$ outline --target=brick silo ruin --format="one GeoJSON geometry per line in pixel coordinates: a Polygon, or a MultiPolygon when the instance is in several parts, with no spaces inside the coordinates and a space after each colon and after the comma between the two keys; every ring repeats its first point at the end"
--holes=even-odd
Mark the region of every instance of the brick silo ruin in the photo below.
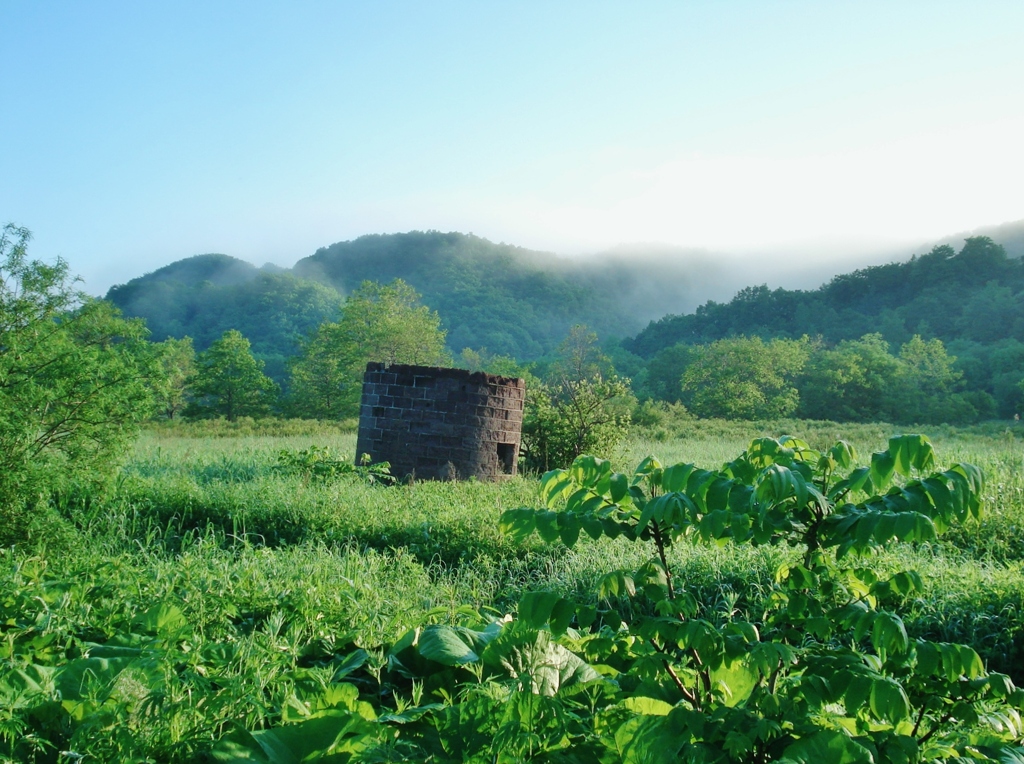
{"type": "Polygon", "coordinates": [[[525,387],[525,380],[458,369],[377,363],[368,363],[364,377],[356,455],[369,454],[372,463],[389,461],[392,474],[400,479],[465,479],[498,480],[516,474],[522,427],[525,387]]]}

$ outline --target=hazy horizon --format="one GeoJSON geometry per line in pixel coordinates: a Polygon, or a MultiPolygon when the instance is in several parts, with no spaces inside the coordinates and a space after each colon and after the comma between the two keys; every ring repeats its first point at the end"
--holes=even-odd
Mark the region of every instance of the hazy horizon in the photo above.
{"type": "Polygon", "coordinates": [[[110,2],[63,8],[15,0],[0,9],[7,40],[0,52],[0,90],[11,113],[0,125],[6,155],[0,193],[0,219],[33,230],[33,257],[66,259],[94,294],[185,257],[206,251],[287,267],[323,246],[365,234],[425,230],[457,231],[570,257],[629,250],[704,251],[745,275],[811,282],[827,274],[910,254],[947,236],[1024,219],[1024,99],[1019,97],[1024,55],[1015,33],[1024,26],[1024,4],[1017,2],[916,2],[826,6],[806,0],[776,4],[647,3],[625,7],[576,3],[506,7],[472,4],[196,3],[162,7],[110,2]]]}

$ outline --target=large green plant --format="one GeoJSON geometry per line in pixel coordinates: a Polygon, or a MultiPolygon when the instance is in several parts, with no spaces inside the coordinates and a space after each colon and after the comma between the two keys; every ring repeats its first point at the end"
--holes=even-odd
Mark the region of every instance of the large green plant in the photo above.
{"type": "Polygon", "coordinates": [[[522,465],[527,470],[539,472],[568,465],[583,453],[610,453],[622,438],[636,402],[628,380],[617,376],[609,358],[598,347],[597,335],[582,325],[575,325],[559,347],[559,356],[550,369],[545,383],[528,378],[522,433],[522,465]]]}
{"type": "MultiPolygon", "coordinates": [[[[921,578],[912,570],[881,578],[865,562],[871,551],[895,542],[928,542],[952,523],[979,516],[982,474],[964,463],[936,473],[933,448],[922,435],[891,439],[887,450],[872,455],[870,466],[854,468],[854,450],[842,441],[823,453],[794,438],[755,440],[738,459],[713,472],[687,464],[664,467],[653,459],[645,460],[631,477],[613,472],[608,462],[587,456],[543,478],[543,493],[550,508],[511,510],[502,518],[505,528],[523,538],[536,530],[544,539],[574,546],[581,535],[629,538],[652,546],[652,560],[636,571],[611,571],[601,582],[601,597],[625,597],[634,603],[627,620],[573,640],[575,649],[591,661],[614,665],[640,695],[659,701],[645,718],[625,722],[632,731],[623,740],[624,761],[908,762],[957,759],[1024,762],[1019,712],[1024,696],[1005,675],[987,673],[977,653],[968,647],[910,638],[898,611],[898,602],[923,588],[921,578]],[[714,543],[789,544],[803,551],[799,559],[780,569],[759,617],[713,616],[674,578],[669,549],[684,540],[714,543]]],[[[573,621],[593,619],[592,611],[550,596],[530,598],[519,611],[521,619],[562,634],[573,621]]]]}
{"type": "Polygon", "coordinates": [[[367,281],[351,294],[344,305],[342,318],[337,323],[325,322],[303,343],[300,355],[291,362],[290,408],[294,413],[311,418],[330,419],[358,415],[363,375],[368,361],[393,364],[443,365],[451,361],[444,344],[446,332],[440,328],[440,318],[436,312],[421,304],[419,294],[401,279],[385,285],[367,281]]]}

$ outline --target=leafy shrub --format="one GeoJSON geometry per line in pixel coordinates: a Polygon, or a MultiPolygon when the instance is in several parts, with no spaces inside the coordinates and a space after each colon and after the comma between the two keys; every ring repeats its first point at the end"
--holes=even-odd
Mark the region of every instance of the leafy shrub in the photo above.
{"type": "Polygon", "coordinates": [[[389,485],[394,483],[395,479],[390,472],[390,464],[386,462],[357,465],[343,458],[339,459],[333,456],[328,448],[313,445],[306,449],[297,451],[284,449],[279,452],[278,467],[284,474],[298,474],[307,479],[329,481],[344,476],[358,477],[371,484],[378,483],[389,485]]]}
{"type": "Polygon", "coordinates": [[[548,591],[528,592],[520,601],[517,617],[460,625],[430,625],[410,631],[390,649],[382,683],[409,691],[390,713],[366,703],[352,684],[304,705],[310,712],[292,716],[293,726],[229,735],[213,751],[218,761],[278,760],[284,750],[295,759],[326,762],[330,757],[428,761],[785,762],[907,763],[932,760],[1021,761],[1023,694],[1006,675],[986,671],[975,649],[909,636],[897,608],[902,599],[923,590],[923,580],[912,570],[881,576],[866,564],[872,551],[896,541],[927,542],[951,524],[979,515],[982,473],[966,463],[935,473],[933,448],[922,436],[902,436],[874,455],[868,467],[853,468],[855,452],[842,441],[823,453],[794,438],[760,439],[718,472],[646,459],[631,477],[613,472],[608,461],[580,456],[569,469],[551,471],[541,481],[547,509],[521,508],[505,512],[501,525],[519,539],[534,534],[573,547],[585,536],[626,539],[651,546],[651,559],[634,570],[611,570],[601,579],[598,608],[548,591]],[[758,613],[700,603],[675,576],[668,550],[682,541],[796,546],[800,556],[777,569],[758,613]]]}
{"type": "Polygon", "coordinates": [[[579,455],[590,452],[610,453],[624,436],[635,401],[627,381],[614,377],[606,380],[598,376],[591,379],[565,380],[557,385],[537,384],[527,390],[522,433],[522,464],[526,470],[536,472],[568,464],[579,455]]]}

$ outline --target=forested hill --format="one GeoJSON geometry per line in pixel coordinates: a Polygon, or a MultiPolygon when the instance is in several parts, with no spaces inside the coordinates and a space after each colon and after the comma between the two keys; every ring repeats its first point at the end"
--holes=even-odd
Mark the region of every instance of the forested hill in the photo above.
{"type": "Polygon", "coordinates": [[[126,316],[145,318],[153,340],[191,336],[198,350],[205,349],[228,329],[238,329],[251,340],[254,351],[267,363],[266,372],[278,380],[286,375],[285,360],[298,351],[298,339],[313,330],[325,320],[334,320],[339,316],[343,298],[331,287],[273,269],[260,269],[246,262],[221,254],[206,254],[181,260],[147,275],[110,289],[106,297],[120,308],[126,316]]]}
{"type": "Polygon", "coordinates": [[[296,264],[294,271],[297,275],[324,281],[346,294],[365,280],[387,282],[399,277],[417,289],[427,306],[437,310],[448,333],[448,346],[457,351],[468,347],[530,360],[551,351],[574,324],[585,323],[602,337],[633,335],[643,324],[630,304],[630,293],[637,284],[621,280],[609,266],[575,262],[544,253],[493,242],[471,235],[430,231],[387,235],[370,235],[328,246],[296,264]]]}
{"type": "Polygon", "coordinates": [[[632,336],[649,320],[671,309],[698,304],[698,295],[705,295],[714,266],[692,267],[693,260],[661,261],[656,271],[650,255],[647,260],[624,256],[573,260],[503,244],[496,244],[472,235],[431,231],[367,236],[322,248],[290,269],[259,268],[225,255],[200,255],[180,261],[111,289],[107,295],[126,315],[145,317],[155,340],[190,335],[200,351],[228,329],[238,329],[250,339],[255,353],[268,362],[268,373],[279,379],[284,375],[284,358],[297,352],[299,339],[323,321],[336,318],[344,296],[366,280],[386,283],[401,277],[421,294],[423,303],[438,312],[448,333],[448,345],[456,354],[466,347],[530,360],[551,352],[566,335],[571,325],[583,322],[603,338],[632,336]]]}
{"type": "Polygon", "coordinates": [[[735,335],[793,338],[809,335],[835,342],[877,332],[897,346],[915,334],[942,339],[946,343],[990,343],[1007,339],[1024,340],[1024,260],[1008,257],[1003,247],[984,236],[968,238],[959,251],[945,244],[907,262],[875,266],[837,276],[817,290],[770,289],[765,286],[743,288],[729,303],[707,302],[688,315],[670,315],[655,321],[626,345],[627,349],[647,359],[662,349],[678,344],[700,344],[735,335]]]}

